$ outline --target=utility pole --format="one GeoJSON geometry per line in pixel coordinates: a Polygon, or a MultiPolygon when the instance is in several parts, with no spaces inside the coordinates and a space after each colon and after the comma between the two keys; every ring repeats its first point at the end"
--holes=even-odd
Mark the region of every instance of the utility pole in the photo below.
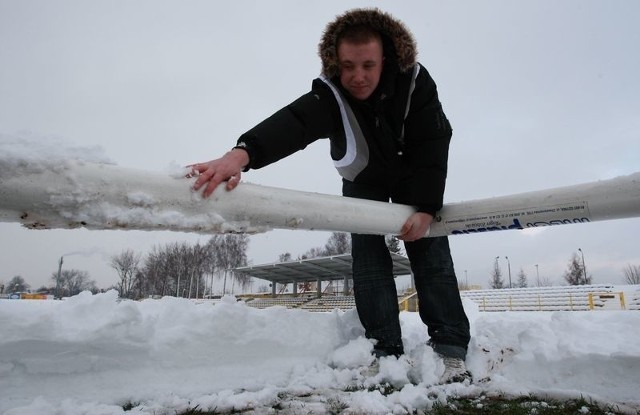
{"type": "Polygon", "coordinates": [[[537,286],[540,287],[540,282],[538,264],[535,264],[536,269],[537,281],[537,286]]]}
{"type": "Polygon", "coordinates": [[[61,274],[61,270],[63,263],[63,256],[61,256],[59,262],[59,267],[57,276],[56,281],[56,291],[54,297],[55,298],[56,297],[60,299],[60,286],[61,274]]]}

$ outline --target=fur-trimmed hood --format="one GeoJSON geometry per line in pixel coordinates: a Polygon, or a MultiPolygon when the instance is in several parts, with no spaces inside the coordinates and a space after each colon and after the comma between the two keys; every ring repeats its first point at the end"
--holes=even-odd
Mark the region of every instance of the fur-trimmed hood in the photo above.
{"type": "Polygon", "coordinates": [[[320,42],[318,50],[322,63],[322,74],[330,78],[339,74],[336,43],[339,36],[345,28],[357,25],[368,25],[382,35],[385,46],[385,57],[395,62],[400,71],[405,72],[414,66],[417,61],[417,47],[413,36],[403,23],[390,15],[375,8],[361,8],[348,11],[338,17],[332,22],[327,25],[320,42]]]}

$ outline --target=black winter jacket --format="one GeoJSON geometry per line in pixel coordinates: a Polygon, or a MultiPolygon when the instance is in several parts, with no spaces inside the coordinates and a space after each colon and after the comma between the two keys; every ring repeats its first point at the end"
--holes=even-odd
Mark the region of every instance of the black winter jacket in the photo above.
{"type": "Polygon", "coordinates": [[[345,180],[372,186],[384,186],[392,190],[395,186],[403,186],[405,196],[401,203],[414,205],[421,211],[433,214],[442,207],[447,170],[448,150],[452,132],[450,124],[445,115],[438,97],[436,85],[427,70],[419,63],[415,71],[384,70],[377,90],[365,101],[354,100],[340,85],[338,77],[334,76],[330,82],[339,92],[343,102],[353,111],[356,121],[343,122],[339,100],[324,77],[313,80],[311,91],[277,112],[241,136],[237,142],[246,148],[250,157],[249,168],[259,169],[304,148],[309,144],[321,138],[329,138],[331,145],[331,157],[335,161],[343,159],[347,151],[348,142],[346,130],[358,124],[365,139],[368,152],[361,167],[346,174],[338,168],[345,180]]]}

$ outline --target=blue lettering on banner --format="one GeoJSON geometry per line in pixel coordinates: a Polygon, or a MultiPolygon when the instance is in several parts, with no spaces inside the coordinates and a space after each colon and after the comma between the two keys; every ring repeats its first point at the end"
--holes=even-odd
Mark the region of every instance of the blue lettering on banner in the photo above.
{"type": "Polygon", "coordinates": [[[451,235],[462,234],[479,233],[483,232],[504,230],[517,229],[524,229],[520,223],[519,219],[513,219],[513,224],[511,225],[494,226],[475,228],[460,230],[453,230],[451,235]]]}
{"type": "Polygon", "coordinates": [[[534,227],[550,226],[577,223],[586,223],[590,222],[588,218],[582,217],[584,218],[565,219],[561,220],[541,221],[527,223],[526,226],[527,228],[534,227]]]}
{"type": "Polygon", "coordinates": [[[582,216],[582,218],[564,219],[545,221],[528,222],[524,228],[518,219],[513,219],[513,223],[509,225],[504,225],[480,227],[461,230],[452,230],[451,235],[464,234],[481,233],[485,232],[506,230],[517,229],[522,230],[522,229],[539,227],[559,225],[577,223],[587,223],[591,221],[587,218],[582,216]]]}

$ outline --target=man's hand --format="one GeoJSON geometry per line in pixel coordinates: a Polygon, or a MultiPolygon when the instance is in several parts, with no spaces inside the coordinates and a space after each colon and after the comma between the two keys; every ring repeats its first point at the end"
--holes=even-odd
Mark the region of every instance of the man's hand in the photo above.
{"type": "Polygon", "coordinates": [[[249,157],[246,151],[239,149],[233,149],[220,158],[203,163],[199,163],[187,166],[191,168],[191,172],[187,177],[199,176],[192,188],[197,191],[206,184],[206,186],[202,194],[205,198],[211,195],[220,183],[227,181],[226,190],[233,190],[238,184],[240,180],[242,170],[249,162],[249,157]]]}
{"type": "Polygon", "coordinates": [[[414,241],[426,236],[434,217],[428,213],[416,212],[407,219],[401,230],[401,234],[396,237],[399,239],[405,241],[414,241]]]}

